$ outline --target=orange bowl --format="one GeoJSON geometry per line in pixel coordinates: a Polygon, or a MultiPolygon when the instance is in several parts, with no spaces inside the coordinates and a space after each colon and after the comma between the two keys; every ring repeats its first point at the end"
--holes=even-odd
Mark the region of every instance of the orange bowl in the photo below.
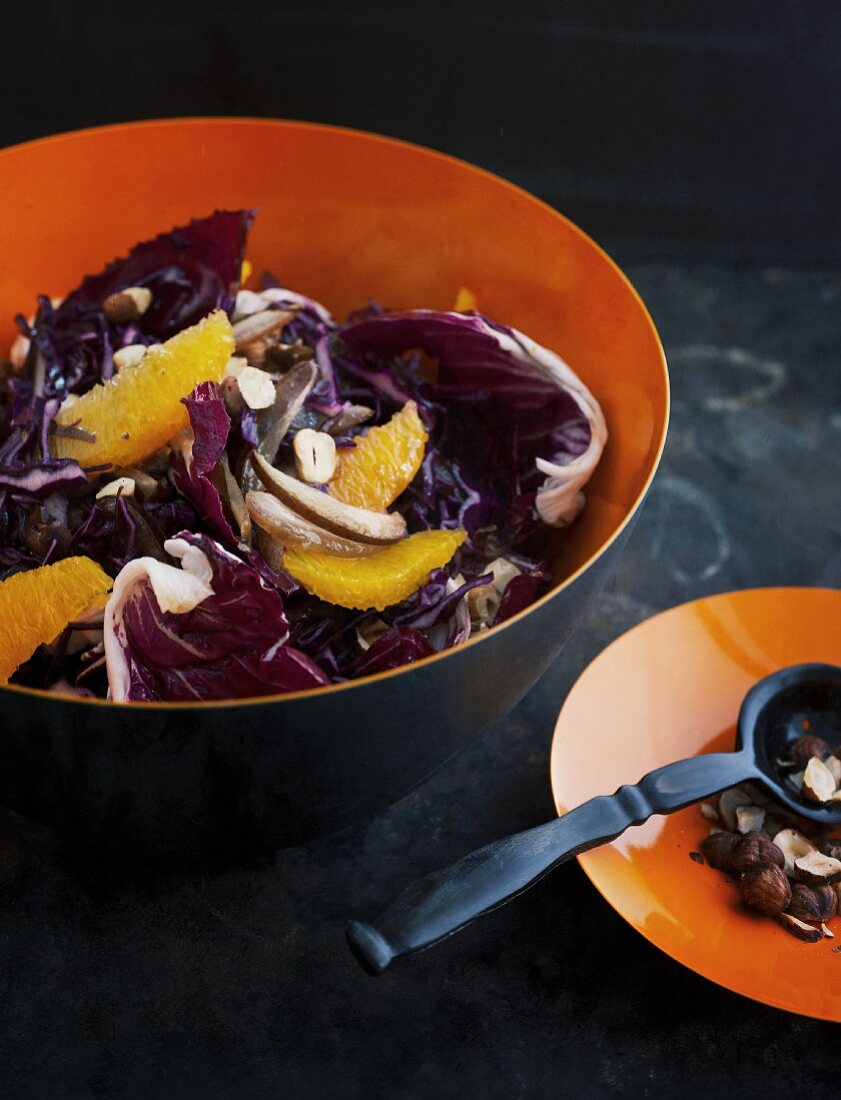
{"type": "Polygon", "coordinates": [[[572,528],[553,533],[549,550],[555,583],[550,593],[506,624],[453,650],[391,673],[276,699],[218,704],[136,706],[69,700],[15,687],[0,690],[0,799],[40,820],[95,840],[156,852],[218,844],[221,837],[282,843],[328,829],[394,800],[524,695],[557,653],[618,553],[660,459],[668,418],[668,378],[655,327],[634,289],[610,259],[568,220],[532,196],[489,173],[435,152],[374,135],[306,123],[242,119],[187,119],[115,126],[44,139],[0,152],[0,240],[0,347],[12,342],[15,313],[31,313],[36,293],[58,296],[139,240],[217,208],[259,207],[247,254],[256,271],[270,267],[285,284],[323,301],[339,318],[373,297],[388,307],[450,308],[460,286],[471,288],[483,313],[520,329],[564,356],[600,400],[611,432],[608,446],[588,492],[588,507],[572,528]]]}

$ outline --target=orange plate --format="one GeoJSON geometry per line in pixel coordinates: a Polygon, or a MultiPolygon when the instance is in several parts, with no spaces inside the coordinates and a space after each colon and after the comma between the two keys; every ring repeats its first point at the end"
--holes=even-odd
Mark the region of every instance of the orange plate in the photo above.
{"type": "MultiPolygon", "coordinates": [[[[841,664],[841,591],[819,589],[775,588],[742,591],[706,598],[666,611],[626,633],[597,657],[578,680],[559,715],[552,748],[551,770],[554,799],[560,812],[640,778],[650,770],[685,757],[732,748],[740,703],[750,686],[785,665],[814,661],[841,664]]],[[[723,874],[689,859],[710,828],[694,805],[668,817],[656,816],[610,844],[579,857],[582,867],[606,900],[648,940],[686,966],[725,987],[766,1004],[810,1016],[841,1022],[841,955],[831,949],[841,942],[841,921],[835,921],[836,939],[803,945],[768,918],[755,917],[740,907],[737,891],[723,874]]]]}

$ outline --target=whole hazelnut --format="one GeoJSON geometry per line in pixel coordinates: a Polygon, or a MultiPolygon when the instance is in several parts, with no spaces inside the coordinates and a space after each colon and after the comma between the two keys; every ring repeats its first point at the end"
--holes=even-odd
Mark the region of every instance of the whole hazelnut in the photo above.
{"type": "Polygon", "coordinates": [[[753,831],[744,835],[740,842],[734,848],[731,859],[733,868],[738,871],[745,871],[752,867],[758,866],[762,864],[772,864],[782,869],[784,865],[784,856],[781,849],[762,833],[753,831]]]}
{"type": "Polygon", "coordinates": [[[744,839],[741,835],[724,831],[720,831],[711,834],[701,842],[700,849],[709,864],[714,868],[727,872],[736,871],[732,861],[735,850],[744,839]]]}
{"type": "Polygon", "coordinates": [[[823,739],[813,735],[806,735],[797,739],[791,746],[791,759],[798,768],[804,768],[812,757],[817,757],[822,760],[829,754],[829,744],[823,739]]]}
{"type": "Polygon", "coordinates": [[[815,887],[811,887],[801,883],[794,883],[791,887],[792,899],[786,911],[796,918],[805,921],[828,921],[835,915],[837,906],[837,895],[831,886],[827,885],[815,887]]]}
{"type": "Polygon", "coordinates": [[[788,879],[778,865],[768,864],[750,868],[742,876],[739,887],[742,901],[747,907],[769,916],[777,916],[790,905],[792,893],[788,879]]]}

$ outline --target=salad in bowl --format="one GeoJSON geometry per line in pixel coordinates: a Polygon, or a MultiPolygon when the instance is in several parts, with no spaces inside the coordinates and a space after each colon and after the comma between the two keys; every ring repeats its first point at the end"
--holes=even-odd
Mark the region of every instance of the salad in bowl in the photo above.
{"type": "Polygon", "coordinates": [[[322,305],[266,273],[256,281],[245,258],[253,211],[217,211],[141,244],[59,300],[41,297],[33,317],[18,317],[19,333],[4,364],[0,399],[0,680],[70,695],[149,703],[249,698],[317,688],[417,661],[495,627],[536,599],[551,581],[541,555],[542,531],[574,522],[608,437],[599,403],[560,356],[479,311],[469,290],[455,288],[452,310],[388,310],[373,301],[339,322],[322,305]]]}

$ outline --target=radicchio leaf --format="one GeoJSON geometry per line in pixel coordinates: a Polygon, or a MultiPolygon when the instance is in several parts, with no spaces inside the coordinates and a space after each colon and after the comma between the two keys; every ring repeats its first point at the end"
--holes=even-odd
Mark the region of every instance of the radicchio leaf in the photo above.
{"type": "Polygon", "coordinates": [[[226,408],[219,385],[212,381],[198,384],[182,402],[187,408],[194,439],[192,449],[192,459],[196,473],[203,475],[209,473],[219,459],[226,445],[231,424],[231,420],[226,408]]]}
{"type": "Polygon", "coordinates": [[[374,641],[368,649],[355,661],[350,670],[354,676],[365,676],[397,667],[427,657],[435,652],[420,630],[404,627],[389,630],[374,641]]]}
{"type": "Polygon", "coordinates": [[[39,309],[32,325],[19,318],[20,330],[34,342],[38,351],[31,377],[37,393],[51,396],[82,392],[113,374],[113,351],[130,343],[156,343],[198,321],[216,307],[230,309],[238,287],[247,234],[254,214],[244,211],[220,211],[135,246],[126,258],[116,260],[99,273],[88,277],[56,307],[45,297],[39,298],[39,309]],[[138,321],[125,324],[109,322],[101,306],[107,296],[131,286],[145,286],[153,292],[153,303],[138,321]]]}
{"type": "Polygon", "coordinates": [[[585,502],[581,491],[595,469],[608,438],[604,418],[595,398],[563,360],[513,328],[496,324],[480,315],[418,310],[370,316],[340,330],[343,345],[355,353],[344,365],[353,373],[366,372],[372,384],[377,385],[378,372],[367,362],[370,355],[390,358],[418,348],[438,360],[438,378],[413,385],[428,404],[448,407],[448,415],[437,417],[432,444],[454,459],[451,478],[476,492],[476,513],[459,518],[471,532],[490,519],[513,526],[510,503],[503,518],[493,499],[501,495],[499,484],[517,487],[513,507],[528,505],[531,497],[543,522],[561,526],[574,520],[585,502]],[[533,475],[535,469],[546,476],[541,485],[533,475]],[[470,408],[474,413],[467,424],[462,414],[470,408]],[[483,515],[484,496],[490,506],[483,515]]]}
{"type": "Polygon", "coordinates": [[[261,578],[258,572],[208,537],[184,532],[164,545],[168,553],[181,561],[181,568],[146,558],[134,560],[119,573],[105,610],[104,641],[110,693],[113,700],[190,701],[266,695],[317,687],[330,681],[323,671],[305,654],[287,645],[289,630],[280,593],[261,578]]]}
{"type": "MultiPolygon", "coordinates": [[[[205,382],[198,385],[182,402],[187,407],[193,438],[184,441],[180,450],[174,451],[171,462],[170,479],[175,489],[192,503],[204,520],[231,545],[237,545],[238,540],[226,514],[217,482],[208,475],[214,470],[226,445],[231,423],[219,386],[214,382],[205,382]]],[[[224,474],[219,470],[220,480],[224,483],[224,474]]]]}
{"type": "Polygon", "coordinates": [[[542,582],[541,574],[521,574],[512,578],[506,587],[496,614],[493,625],[498,625],[530,605],[534,600],[538,589],[542,582]]]}
{"type": "Polygon", "coordinates": [[[142,331],[162,341],[198,321],[214,309],[230,305],[238,288],[248,232],[253,221],[254,211],[241,210],[216,212],[136,245],[125,258],[114,261],[98,274],[86,277],[78,288],[66,297],[55,313],[59,325],[89,311],[98,310],[106,297],[129,286],[146,286],[153,292],[153,303],[140,321],[142,331]]]}
{"type": "Polygon", "coordinates": [[[204,521],[231,546],[237,546],[238,540],[225,513],[219,490],[209,477],[198,473],[193,463],[190,446],[188,442],[181,450],[173,453],[170,469],[170,480],[176,491],[192,503],[204,521]]]}

